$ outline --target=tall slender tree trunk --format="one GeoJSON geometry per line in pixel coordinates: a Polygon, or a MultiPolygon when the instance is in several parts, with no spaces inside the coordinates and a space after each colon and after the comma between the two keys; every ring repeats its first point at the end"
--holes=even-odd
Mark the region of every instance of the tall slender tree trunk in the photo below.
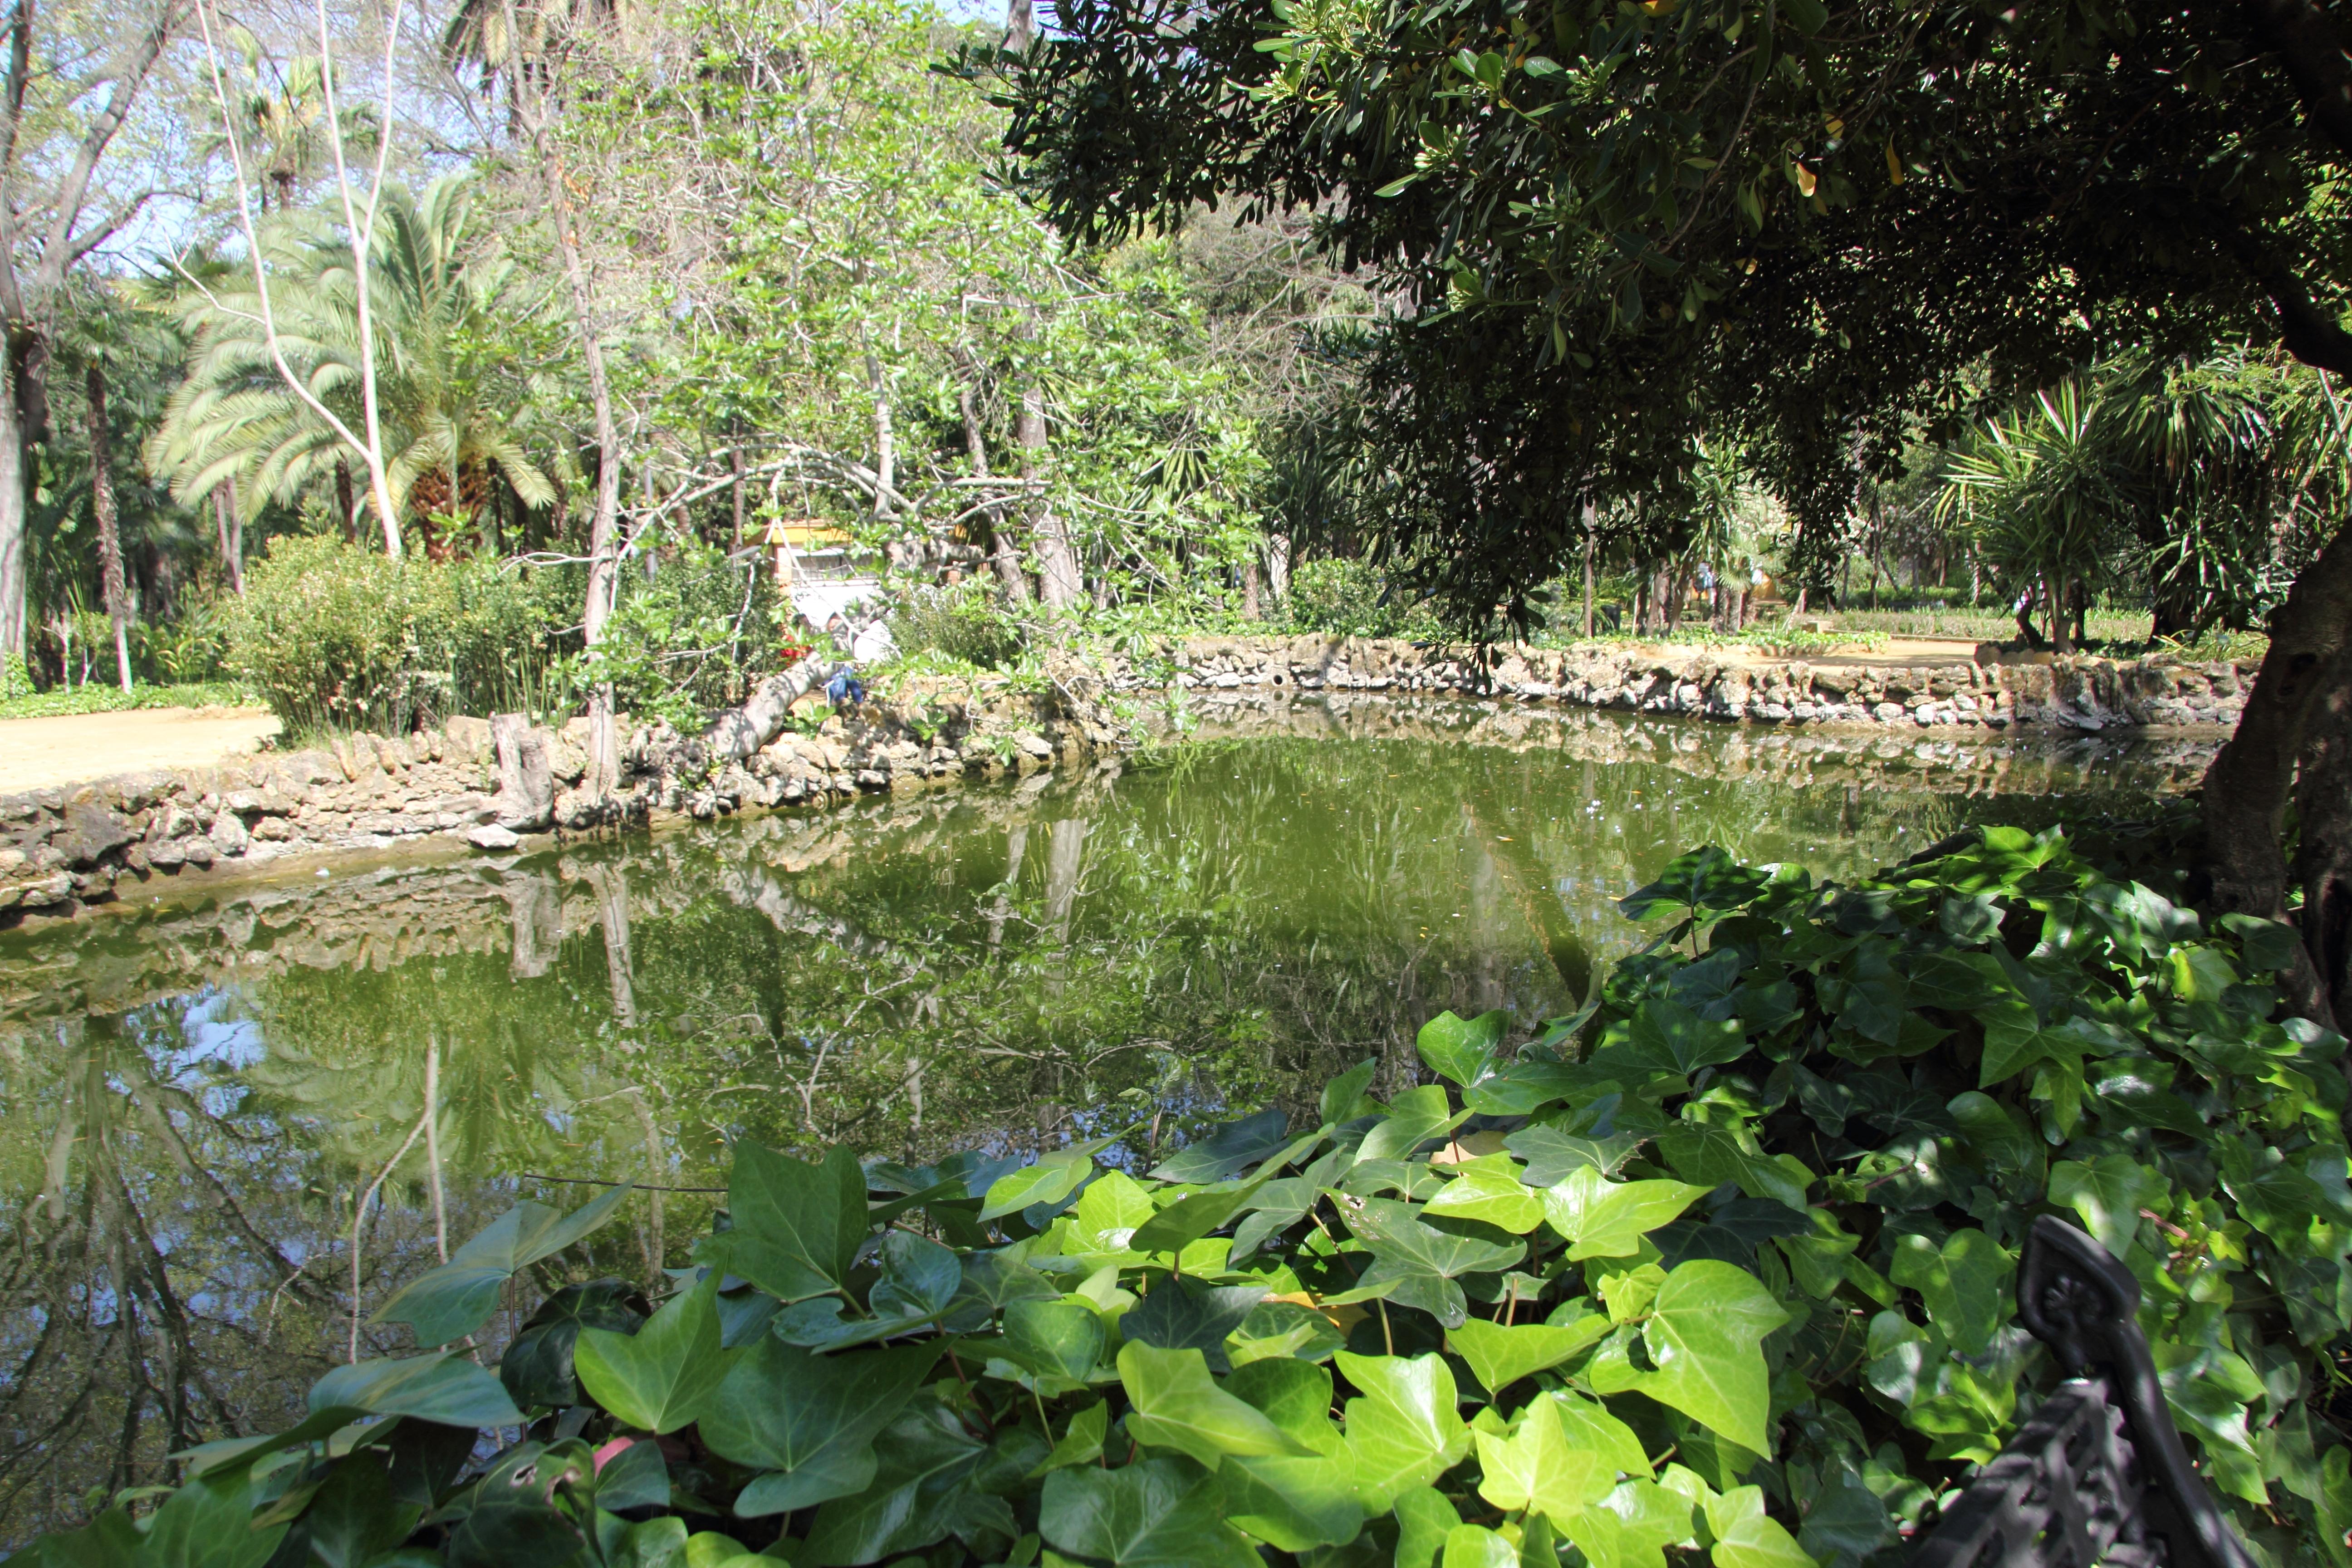
{"type": "Polygon", "coordinates": [[[1268,586],[1273,599],[1278,604],[1286,603],[1289,596],[1290,571],[1293,544],[1289,532],[1282,531],[1270,534],[1267,541],[1266,558],[1268,586]]]}
{"type": "Polygon", "coordinates": [[[121,689],[127,694],[133,687],[128,642],[128,605],[119,535],[115,492],[111,479],[106,377],[102,364],[93,358],[86,368],[92,507],[98,529],[103,595],[113,630],[121,689]]]}
{"type": "Polygon", "coordinates": [[[876,472],[877,479],[872,514],[877,521],[887,521],[896,516],[892,498],[895,493],[895,464],[896,449],[892,404],[887,383],[877,358],[868,346],[863,356],[874,407],[873,417],[877,454],[876,472]]]}
{"type": "Polygon", "coordinates": [[[746,462],[739,427],[734,431],[730,451],[731,517],[732,523],[730,551],[740,552],[743,544],[746,522],[746,462]]]}
{"type": "Polygon", "coordinates": [[[1589,641],[1596,636],[1595,617],[1596,566],[1598,525],[1596,504],[1588,497],[1582,507],[1585,539],[1582,555],[1582,637],[1589,641]]]}
{"type": "MultiPolygon", "coordinates": [[[[1016,607],[1029,603],[1029,586],[1013,542],[1004,509],[992,503],[981,513],[988,531],[991,565],[996,573],[1006,607],[1016,607]]],[[[972,479],[985,480],[991,477],[984,436],[974,389],[968,380],[959,379],[957,396],[972,479]]],[[[959,353],[959,359],[971,370],[969,357],[959,353]]]]}
{"type": "Polygon", "coordinates": [[[1262,603],[1262,567],[1254,550],[1252,553],[1243,563],[1240,571],[1243,600],[1242,612],[1244,619],[1253,622],[1264,620],[1262,603]]]}
{"type": "Polygon", "coordinates": [[[220,556],[231,592],[240,597],[244,591],[242,570],[242,514],[233,481],[224,480],[216,485],[213,496],[220,556]]]}
{"type": "Polygon", "coordinates": [[[23,423],[16,398],[12,351],[7,344],[8,333],[0,327],[0,659],[21,659],[26,651],[28,577],[26,495],[23,423]]]}
{"type": "MultiPolygon", "coordinates": [[[[2205,903],[2210,910],[2284,919],[2287,868],[2281,845],[2283,816],[2307,736],[2333,727],[2334,705],[2344,700],[2352,664],[2352,526],[2340,526],[2333,542],[2300,577],[2270,623],[2270,643],[2232,738],[2218,752],[2205,777],[2203,803],[2205,903]]],[[[2291,980],[2300,1012],[2317,1020],[2332,1011],[2310,949],[2291,980]]],[[[2342,777],[2331,738],[2321,776],[2342,777]]]]}
{"type": "Polygon", "coordinates": [[[1040,563],[1040,597],[1048,607],[1058,609],[1076,604],[1084,594],[1080,572],[1064,521],[1042,490],[1042,469],[1048,442],[1043,388],[1034,383],[1023,388],[1016,437],[1024,480],[1030,484],[1031,531],[1040,563]]]}
{"type": "MultiPolygon", "coordinates": [[[[555,236],[563,266],[572,315],[588,374],[594,437],[598,454],[596,499],[591,522],[590,558],[583,616],[583,641],[592,655],[600,646],[614,605],[617,567],[615,555],[621,458],[609,383],[584,263],[562,177],[561,161],[549,143],[543,122],[535,132],[555,236]]],[[[602,679],[593,686],[589,699],[591,795],[599,799],[608,798],[618,784],[619,770],[613,685],[602,679]]]]}
{"type": "Polygon", "coordinates": [[[335,481],[338,507],[346,534],[352,542],[358,543],[360,536],[357,509],[350,470],[346,460],[338,457],[335,468],[335,481]]]}

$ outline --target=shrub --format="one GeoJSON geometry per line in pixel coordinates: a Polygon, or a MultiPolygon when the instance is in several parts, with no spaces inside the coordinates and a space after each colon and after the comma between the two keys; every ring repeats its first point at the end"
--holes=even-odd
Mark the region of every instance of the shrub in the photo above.
{"type": "MultiPolygon", "coordinates": [[[[1328,1083],[1303,1121],[1276,1109],[1211,1131],[1147,1173],[1117,1131],[1027,1162],[966,1152],[919,1169],[829,1150],[814,1164],[739,1143],[723,1221],[659,1310],[619,1279],[569,1283],[538,1305],[492,1371],[451,1352],[336,1368],[295,1431],[195,1450],[200,1477],[163,1503],[149,1539],[184,1540],[254,1517],[247,1562],[329,1537],[342,1559],[488,1564],[729,1563],[750,1545],[797,1563],[1314,1563],[1659,1565],[1666,1549],[1726,1568],[1893,1565],[1969,1467],[1990,1458],[2060,1374],[2012,1317],[2012,1275],[2025,1227],[2042,1212],[2075,1218],[2131,1268],[2174,1415],[2266,1563],[2333,1559],[2352,1517],[2352,1463],[2324,1414],[2352,1238],[2337,1037],[2273,1018],[2292,931],[2239,918],[2214,932],[2147,888],[2103,875],[2054,836],[1994,830],[1851,889],[1699,850],[1624,900],[1627,914],[1675,921],[1612,974],[1587,1011],[1509,1052],[1505,1015],[1432,1019],[1418,1042],[1430,1079],[1376,1098],[1372,1060],[1328,1083]],[[520,1436],[469,1468],[480,1431],[520,1436]]],[[[527,1204],[382,1309],[430,1347],[486,1331],[517,1269],[541,1268],[618,1210],[618,1189],[568,1218],[527,1204]]],[[[118,1510],[47,1560],[83,1562],[136,1535],[118,1510]]]]}
{"type": "Polygon", "coordinates": [[[560,629],[577,620],[577,584],[567,574],[530,573],[490,561],[393,560],[331,534],[276,538],[247,574],[246,594],[223,606],[227,668],[262,694],[290,732],[361,728],[394,732],[452,713],[542,709],[550,704],[549,676],[567,635],[560,629]]]}
{"type": "Polygon", "coordinates": [[[1298,563],[1292,573],[1286,606],[1289,623],[1295,630],[1347,636],[1428,638],[1443,635],[1442,625],[1430,608],[1391,591],[1386,579],[1366,561],[1320,556],[1298,563]]]}
{"type": "Polygon", "coordinates": [[[901,653],[910,658],[929,654],[943,661],[991,669],[1008,668],[1019,660],[1027,645],[1026,624],[1001,607],[989,584],[974,581],[946,587],[915,589],[892,609],[887,619],[892,635],[901,653]]]}
{"type": "Polygon", "coordinates": [[[654,553],[650,577],[637,557],[622,571],[617,605],[595,657],[573,661],[570,674],[583,687],[600,674],[613,682],[621,710],[664,720],[688,732],[700,730],[709,710],[743,702],[752,679],[777,663],[783,646],[782,604],[755,552],[740,560],[690,535],[673,535],[654,553]]]}

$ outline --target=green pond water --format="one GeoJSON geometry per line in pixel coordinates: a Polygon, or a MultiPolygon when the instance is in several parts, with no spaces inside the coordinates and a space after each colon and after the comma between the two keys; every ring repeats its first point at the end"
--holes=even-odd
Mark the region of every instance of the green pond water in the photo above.
{"type": "MultiPolygon", "coordinates": [[[[929,1158],[962,1147],[1012,1152],[1133,1127],[1114,1159],[1179,1142],[1222,1115],[1307,1096],[1333,1070],[1374,1055],[1391,1090],[1413,1073],[1412,1033],[1437,1010],[1507,1009],[1525,1025],[1576,1006],[1594,973],[1645,939],[1613,903],[1679,850],[1704,843],[1849,877],[1901,857],[1971,820],[2046,825],[2063,811],[2131,815],[2195,779],[2204,755],[2183,744],[1811,741],[1600,717],[1316,710],[1085,773],[870,802],[826,816],[728,821],[512,858],[306,862],[258,881],[145,892],[73,922],[0,937],[0,1546],[79,1516],[92,1492],[163,1479],[168,1452],[210,1436],[278,1428],[312,1379],[351,1348],[355,1229],[362,1310],[435,1259],[436,1216],[453,1246],[521,1194],[571,1207],[614,1179],[649,1184],[592,1244],[597,1269],[643,1278],[708,1225],[731,1139],[929,1158]]],[[[362,1326],[363,1347],[398,1349],[395,1336],[362,1326]]]]}

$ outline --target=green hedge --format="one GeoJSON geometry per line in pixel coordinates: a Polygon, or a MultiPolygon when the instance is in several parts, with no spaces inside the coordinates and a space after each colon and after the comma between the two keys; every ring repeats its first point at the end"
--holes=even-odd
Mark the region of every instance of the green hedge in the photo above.
{"type": "Polygon", "coordinates": [[[440,562],[412,556],[395,560],[331,535],[279,537],[248,570],[245,594],[221,608],[228,670],[258,690],[291,732],[361,729],[394,733],[448,714],[541,710],[562,700],[551,678],[568,645],[577,644],[579,586],[574,574],[535,572],[490,560],[440,562]]]}
{"type": "Polygon", "coordinates": [[[485,1333],[512,1277],[541,1303],[491,1369],[452,1348],[336,1369],[292,1432],[209,1445],[143,1527],[123,1508],[38,1549],[42,1563],[632,1564],[1342,1564],[1769,1568],[1887,1566],[2061,1375],[2013,1318],[2013,1274],[2027,1226],[2044,1212],[2079,1222],[2131,1268],[2174,1415],[2264,1563],[2346,1562],[2352,1465],[2325,1411],[2352,1304],[2341,1039],[2277,1016],[2289,930],[2238,918],[2211,931],[2148,888],[2103,874],[2056,837],[1993,830],[1851,889],[1700,850],[1623,902],[1630,917],[1667,922],[1577,1016],[1511,1049],[1505,1016],[1435,1017],[1420,1034],[1421,1079],[1379,1086],[1367,1060],[1297,1114],[1275,1109],[1213,1130],[1148,1171],[1119,1128],[1027,1161],[968,1151],[922,1167],[738,1145],[724,1219],[676,1281],[564,1280],[565,1250],[628,1202],[619,1190],[567,1217],[525,1203],[379,1311],[431,1347],[485,1333]]]}

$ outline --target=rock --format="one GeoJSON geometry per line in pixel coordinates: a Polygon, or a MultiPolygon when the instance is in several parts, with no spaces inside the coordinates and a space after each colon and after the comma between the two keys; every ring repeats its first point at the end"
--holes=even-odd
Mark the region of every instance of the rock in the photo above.
{"type": "Polygon", "coordinates": [[[198,837],[183,841],[182,847],[186,863],[201,868],[209,868],[215,864],[217,854],[209,837],[198,837]]]}
{"type": "Polygon", "coordinates": [[[150,865],[157,869],[173,870],[185,864],[189,858],[188,848],[178,841],[167,839],[153,843],[146,847],[145,856],[150,865]]]}
{"type": "Polygon", "coordinates": [[[512,831],[495,823],[474,827],[464,834],[465,840],[478,848],[488,851],[503,851],[516,849],[520,844],[520,837],[512,831]]]}
{"type": "Polygon", "coordinates": [[[1024,731],[1015,737],[1015,744],[1020,752],[1029,756],[1042,760],[1053,758],[1055,749],[1041,736],[1032,731],[1024,731]]]}
{"type": "Polygon", "coordinates": [[[510,829],[531,831],[545,828],[552,822],[555,789],[548,732],[530,728],[524,714],[511,713],[494,716],[491,724],[498,757],[499,824],[510,829]]]}
{"type": "Polygon", "coordinates": [[[250,846],[250,837],[241,819],[231,810],[224,809],[216,814],[209,829],[207,837],[213,850],[220,855],[234,857],[242,856],[250,846]]]}
{"type": "Polygon", "coordinates": [[[447,748],[464,759],[475,762],[488,757],[493,749],[492,727],[488,721],[475,717],[457,716],[448,720],[445,727],[447,748]]]}
{"type": "Polygon", "coordinates": [[[100,805],[79,801],[65,807],[63,830],[51,843],[68,865],[78,867],[94,866],[102,857],[135,840],[139,836],[122,817],[100,805]]]}

